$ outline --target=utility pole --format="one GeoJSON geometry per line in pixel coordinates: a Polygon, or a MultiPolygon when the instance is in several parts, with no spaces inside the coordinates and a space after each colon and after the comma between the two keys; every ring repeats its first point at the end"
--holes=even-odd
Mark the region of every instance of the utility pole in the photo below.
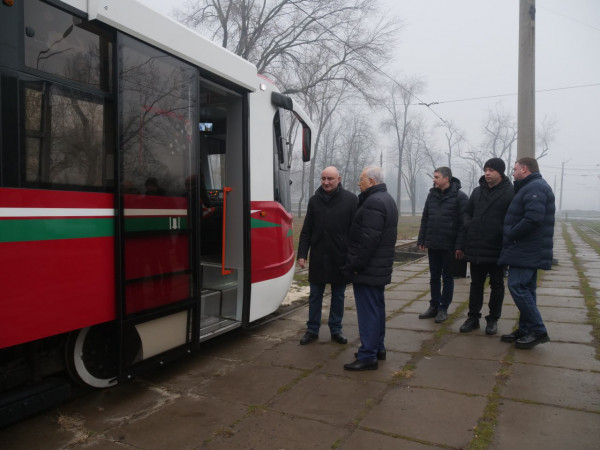
{"type": "Polygon", "coordinates": [[[570,161],[570,159],[562,162],[561,173],[561,184],[560,188],[559,205],[559,211],[562,211],[562,202],[563,194],[564,174],[564,167],[566,163],[570,161]]]}
{"type": "Polygon", "coordinates": [[[519,48],[518,71],[518,124],[517,147],[517,159],[524,157],[530,157],[535,158],[535,12],[535,0],[520,0],[519,25],[519,48]]]}

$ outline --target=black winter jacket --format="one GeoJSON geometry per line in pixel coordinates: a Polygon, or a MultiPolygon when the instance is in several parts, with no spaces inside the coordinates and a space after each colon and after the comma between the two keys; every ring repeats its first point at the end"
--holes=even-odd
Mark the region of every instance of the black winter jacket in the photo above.
{"type": "Polygon", "coordinates": [[[383,286],[390,283],[395,253],[395,246],[397,238],[398,212],[395,201],[388,192],[385,184],[381,183],[367,189],[359,195],[358,208],[350,230],[348,253],[346,260],[346,273],[353,283],[374,286],[383,286]]]}
{"type": "Polygon", "coordinates": [[[555,220],[555,196],[547,182],[543,178],[539,172],[534,172],[524,179],[515,182],[515,195],[506,213],[503,230],[503,248],[499,260],[499,264],[525,268],[551,269],[553,254],[553,240],[555,220]]]}
{"type": "Polygon", "coordinates": [[[463,221],[468,201],[467,195],[461,191],[461,182],[453,176],[449,187],[443,191],[435,187],[431,188],[424,206],[417,244],[431,249],[455,251],[463,249],[464,241],[463,221]]]}
{"type": "Polygon", "coordinates": [[[483,175],[479,181],[479,186],[474,189],[469,199],[464,219],[465,233],[465,259],[469,262],[476,264],[496,264],[502,248],[504,217],[514,195],[514,188],[508,177],[504,176],[498,185],[490,188],[483,175]]]}
{"type": "Polygon", "coordinates": [[[307,211],[299,240],[297,259],[307,259],[310,249],[309,281],[313,283],[326,284],[326,283],[343,284],[347,282],[343,271],[347,251],[348,235],[357,206],[358,199],[356,195],[342,188],[341,183],[333,194],[327,194],[320,186],[309,200],[307,211]]]}

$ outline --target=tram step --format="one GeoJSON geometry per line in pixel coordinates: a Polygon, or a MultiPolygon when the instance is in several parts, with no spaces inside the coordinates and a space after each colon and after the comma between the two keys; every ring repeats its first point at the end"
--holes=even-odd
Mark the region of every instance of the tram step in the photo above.
{"type": "Polygon", "coordinates": [[[57,378],[48,378],[29,386],[17,388],[3,393],[0,399],[0,428],[2,428],[47,409],[55,406],[68,399],[71,394],[71,386],[67,381],[57,378]]]}

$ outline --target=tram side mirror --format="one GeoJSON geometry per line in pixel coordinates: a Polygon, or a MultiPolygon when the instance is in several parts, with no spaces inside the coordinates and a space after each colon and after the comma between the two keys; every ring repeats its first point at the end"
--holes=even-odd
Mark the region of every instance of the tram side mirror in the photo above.
{"type": "Polygon", "coordinates": [[[306,162],[310,161],[311,157],[311,129],[307,126],[303,126],[302,135],[302,162],[306,162]]]}

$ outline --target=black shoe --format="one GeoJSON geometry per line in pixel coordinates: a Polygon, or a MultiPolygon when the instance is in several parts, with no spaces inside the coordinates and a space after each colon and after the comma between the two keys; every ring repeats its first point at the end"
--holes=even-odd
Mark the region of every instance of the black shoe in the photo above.
{"type": "Polygon", "coordinates": [[[506,334],[501,336],[501,341],[504,342],[509,343],[513,343],[517,340],[525,336],[527,334],[526,333],[518,329],[509,334],[506,334]]]}
{"type": "Polygon", "coordinates": [[[447,311],[439,309],[435,318],[435,323],[441,323],[447,320],[448,316],[447,311]]]}
{"type": "Polygon", "coordinates": [[[353,371],[376,370],[378,369],[378,362],[376,358],[370,360],[360,360],[356,359],[354,362],[343,365],[345,370],[353,371]]]}
{"type": "Polygon", "coordinates": [[[436,317],[436,316],[438,312],[438,308],[430,306],[424,313],[420,314],[419,315],[419,319],[423,319],[432,318],[436,317]]]}
{"type": "MultiPolygon", "coordinates": [[[[386,360],[386,350],[379,350],[376,355],[377,360],[381,361],[386,360]]],[[[358,358],[358,352],[357,352],[353,354],[356,359],[358,358]]]]}
{"type": "Polygon", "coordinates": [[[347,344],[347,338],[341,333],[331,334],[331,339],[336,342],[340,344],[347,344]]]}
{"type": "Polygon", "coordinates": [[[497,325],[497,321],[492,319],[486,319],[487,321],[485,332],[488,335],[493,335],[497,334],[498,329],[497,325]]]}
{"type": "Polygon", "coordinates": [[[310,343],[318,339],[318,334],[317,334],[307,331],[300,341],[300,345],[305,345],[310,343]]]}
{"type": "Polygon", "coordinates": [[[471,317],[469,317],[460,328],[460,332],[463,333],[467,333],[480,328],[479,320],[475,318],[471,317]]]}
{"type": "Polygon", "coordinates": [[[547,333],[530,333],[516,340],[515,347],[521,349],[530,349],[539,344],[545,343],[550,341],[549,337],[547,333]]]}

